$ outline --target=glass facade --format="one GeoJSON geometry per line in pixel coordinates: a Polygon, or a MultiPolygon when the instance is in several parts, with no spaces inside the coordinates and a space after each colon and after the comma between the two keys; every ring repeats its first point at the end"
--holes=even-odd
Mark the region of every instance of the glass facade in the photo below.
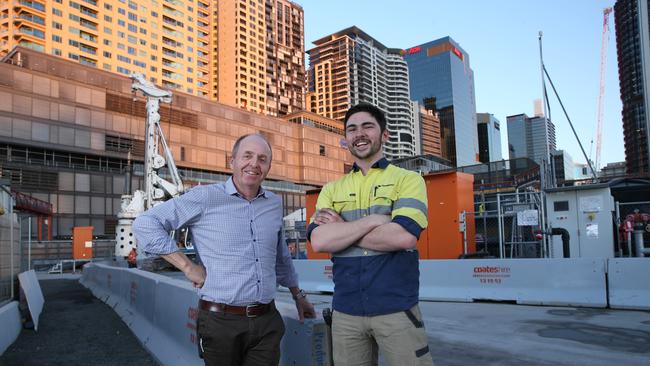
{"type": "Polygon", "coordinates": [[[486,113],[477,113],[477,126],[479,149],[479,160],[484,163],[503,159],[501,148],[501,141],[500,122],[492,114],[486,113]]]}
{"type": "Polygon", "coordinates": [[[544,160],[549,161],[550,154],[556,151],[556,140],[554,124],[549,120],[544,117],[536,117],[530,118],[524,114],[507,116],[509,157],[511,159],[528,157],[541,165],[544,160]],[[545,131],[546,125],[548,126],[548,131],[545,131]],[[548,141],[546,136],[548,132],[548,141]]]}
{"type": "Polygon", "coordinates": [[[438,112],[440,117],[443,157],[451,161],[457,166],[471,165],[477,163],[478,153],[478,143],[476,125],[476,110],[473,72],[469,64],[469,56],[450,36],[406,50],[405,58],[409,68],[410,94],[412,99],[422,104],[426,109],[438,112]]]}

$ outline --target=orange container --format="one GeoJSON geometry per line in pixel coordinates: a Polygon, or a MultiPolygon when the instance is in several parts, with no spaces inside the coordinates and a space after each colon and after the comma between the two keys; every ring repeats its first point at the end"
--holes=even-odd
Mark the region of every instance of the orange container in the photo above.
{"type": "MultiPolygon", "coordinates": [[[[446,173],[433,173],[424,176],[427,191],[428,205],[428,227],[421,234],[418,244],[418,249],[420,253],[420,259],[457,259],[463,252],[463,235],[459,228],[459,214],[463,211],[474,212],[473,182],[474,178],[471,174],[456,172],[448,172],[446,173]]],[[[471,253],[476,251],[475,242],[475,224],[473,215],[466,215],[466,224],[467,251],[471,253]]]]}
{"type": "Polygon", "coordinates": [[[73,259],[77,260],[84,259],[92,259],[93,255],[93,244],[92,240],[93,236],[93,229],[92,225],[87,227],[73,227],[73,259]]]}
{"type": "MultiPolygon", "coordinates": [[[[474,176],[470,174],[457,172],[448,172],[444,173],[433,173],[424,176],[427,191],[428,205],[428,228],[423,230],[417,243],[420,259],[457,259],[463,252],[463,235],[459,228],[459,215],[462,211],[474,212],[473,182],[474,176]]],[[[473,215],[466,215],[466,226],[467,250],[470,254],[476,251],[475,240],[475,224],[473,215]]],[[[319,190],[306,191],[306,210],[308,221],[314,213],[319,190]]],[[[329,259],[330,255],[326,253],[317,253],[312,250],[311,245],[307,245],[307,259],[329,259]]]]}

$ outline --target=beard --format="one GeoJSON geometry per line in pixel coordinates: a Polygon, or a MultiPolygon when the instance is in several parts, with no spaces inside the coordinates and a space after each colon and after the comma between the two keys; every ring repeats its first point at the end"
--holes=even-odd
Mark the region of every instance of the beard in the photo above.
{"type": "Polygon", "coordinates": [[[382,150],[381,141],[377,141],[367,140],[370,141],[370,148],[365,151],[360,152],[356,150],[354,143],[350,145],[350,149],[349,149],[352,155],[356,158],[361,159],[365,159],[373,156],[382,150]]]}

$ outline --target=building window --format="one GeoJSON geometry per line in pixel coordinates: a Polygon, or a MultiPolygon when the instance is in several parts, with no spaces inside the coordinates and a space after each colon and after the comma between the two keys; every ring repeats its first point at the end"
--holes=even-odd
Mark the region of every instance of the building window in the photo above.
{"type": "Polygon", "coordinates": [[[324,145],[319,145],[319,152],[320,156],[326,156],[326,150],[324,145]]]}
{"type": "Polygon", "coordinates": [[[58,43],[62,43],[62,39],[61,36],[57,35],[52,35],[52,39],[53,41],[58,43]]]}
{"type": "Polygon", "coordinates": [[[185,152],[185,147],[181,146],[180,149],[180,159],[181,161],[185,161],[186,157],[185,152]]]}

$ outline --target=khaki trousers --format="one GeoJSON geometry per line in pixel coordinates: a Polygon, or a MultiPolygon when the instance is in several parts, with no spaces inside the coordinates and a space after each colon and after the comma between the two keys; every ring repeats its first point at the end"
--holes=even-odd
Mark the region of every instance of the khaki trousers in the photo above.
{"type": "Polygon", "coordinates": [[[332,322],[332,331],[334,362],[334,366],[371,366],[377,364],[378,350],[380,351],[383,359],[389,366],[434,365],[428,345],[428,341],[418,304],[409,310],[385,315],[367,317],[350,315],[334,311],[332,322]]]}

